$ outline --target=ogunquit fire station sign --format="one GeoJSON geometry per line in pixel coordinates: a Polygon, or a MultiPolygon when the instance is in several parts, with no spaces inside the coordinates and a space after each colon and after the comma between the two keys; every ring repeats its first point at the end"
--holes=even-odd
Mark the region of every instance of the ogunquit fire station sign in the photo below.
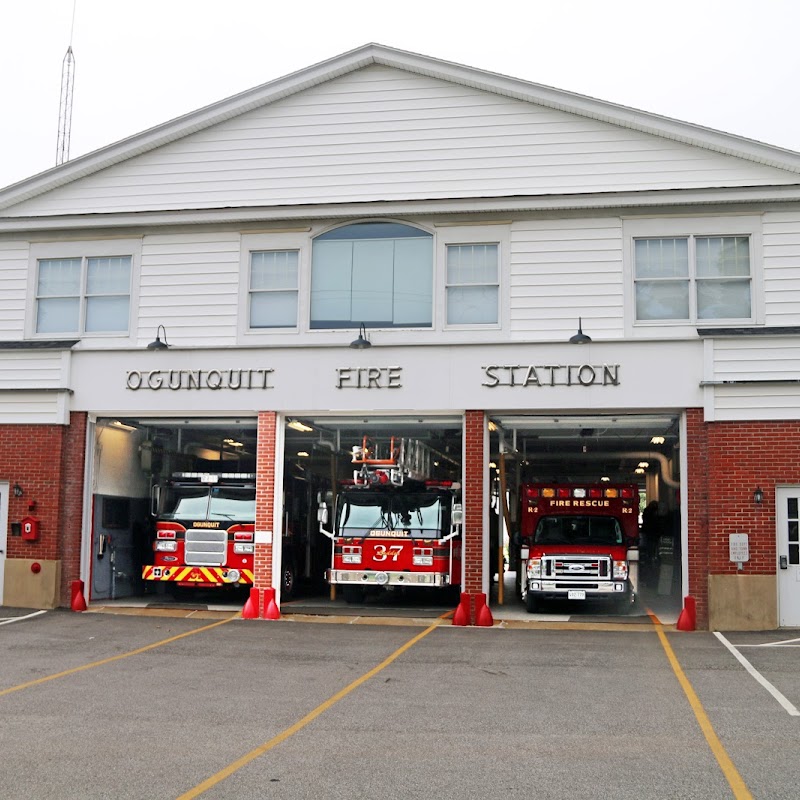
{"type": "MultiPolygon", "coordinates": [[[[491,388],[502,387],[523,388],[614,386],[620,385],[620,365],[560,364],[525,365],[482,365],[483,379],[480,386],[491,388]]],[[[131,370],[126,373],[126,388],[130,390],[224,390],[262,390],[275,388],[271,380],[276,370],[269,368],[260,369],[131,370]]],[[[399,366],[374,366],[370,367],[339,367],[334,370],[334,385],[336,389],[398,389],[403,387],[403,368],[399,366]]]]}

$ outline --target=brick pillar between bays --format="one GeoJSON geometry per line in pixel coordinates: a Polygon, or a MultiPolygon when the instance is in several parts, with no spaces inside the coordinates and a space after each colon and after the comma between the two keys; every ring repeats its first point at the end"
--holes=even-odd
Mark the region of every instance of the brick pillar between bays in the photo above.
{"type": "Polygon", "coordinates": [[[261,590],[272,588],[273,542],[281,542],[282,531],[273,531],[275,500],[275,477],[277,414],[271,411],[261,411],[258,416],[256,481],[256,511],[255,528],[259,539],[258,532],[272,531],[272,540],[267,543],[257,541],[255,546],[254,567],[254,588],[261,590]]]}
{"type": "Polygon", "coordinates": [[[469,410],[465,412],[464,437],[463,495],[464,517],[463,540],[464,582],[461,591],[470,595],[470,624],[475,625],[475,595],[483,591],[484,533],[484,485],[487,462],[485,450],[486,428],[486,419],[483,411],[469,410]]]}

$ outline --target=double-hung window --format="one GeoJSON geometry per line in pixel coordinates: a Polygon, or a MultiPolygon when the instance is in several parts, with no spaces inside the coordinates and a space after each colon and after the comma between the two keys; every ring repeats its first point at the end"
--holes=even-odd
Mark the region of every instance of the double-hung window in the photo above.
{"type": "Polygon", "coordinates": [[[499,248],[497,243],[491,244],[446,244],[446,319],[448,325],[497,324],[499,309],[499,248]]]}
{"type": "Polygon", "coordinates": [[[293,328],[297,326],[299,250],[268,250],[266,251],[254,251],[250,253],[249,318],[250,329],[275,328],[293,328]]]}
{"type": "Polygon", "coordinates": [[[431,327],[433,318],[433,236],[425,231],[408,225],[388,222],[366,222],[347,225],[324,233],[313,239],[310,304],[310,325],[312,329],[335,328],[356,328],[361,324],[374,327],[431,327]]]}
{"type": "MultiPolygon", "coordinates": [[[[726,221],[725,232],[715,232],[713,224],[697,220],[686,226],[697,230],[680,234],[631,236],[631,246],[635,321],[642,323],[664,322],[693,324],[710,320],[721,321],[752,322],[755,318],[754,263],[757,237],[746,223],[737,231],[736,217],[726,221]]],[[[680,229],[678,221],[672,221],[664,227],[680,229]]]]}
{"type": "Polygon", "coordinates": [[[129,332],[132,260],[131,255],[104,255],[43,258],[37,260],[35,299],[35,333],[40,334],[116,334],[129,332]]]}

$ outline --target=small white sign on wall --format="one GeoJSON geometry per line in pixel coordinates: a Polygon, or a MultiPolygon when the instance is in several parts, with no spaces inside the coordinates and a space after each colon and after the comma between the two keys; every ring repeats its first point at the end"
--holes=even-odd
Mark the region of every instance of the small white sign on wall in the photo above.
{"type": "Polygon", "coordinates": [[[742,533],[734,533],[729,535],[729,545],[730,561],[740,563],[749,561],[749,539],[748,534],[742,533]]]}
{"type": "Polygon", "coordinates": [[[256,530],[254,536],[255,544],[272,544],[273,535],[272,531],[260,531],[256,530]]]}

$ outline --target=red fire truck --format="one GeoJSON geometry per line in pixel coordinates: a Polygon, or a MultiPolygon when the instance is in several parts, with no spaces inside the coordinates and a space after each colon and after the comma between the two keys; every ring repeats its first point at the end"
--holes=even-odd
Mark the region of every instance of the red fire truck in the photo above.
{"type": "Polygon", "coordinates": [[[635,601],[638,577],[638,535],[639,493],[637,485],[603,483],[595,484],[524,483],[519,489],[518,584],[528,612],[535,612],[544,599],[586,600],[595,599],[614,599],[620,608],[626,608],[635,601]]]}
{"type": "Polygon", "coordinates": [[[362,445],[353,449],[352,462],[358,466],[351,481],[343,483],[337,494],[331,529],[326,529],[329,519],[327,503],[322,499],[319,513],[320,531],[332,540],[331,568],[326,571],[329,584],[342,586],[346,602],[360,602],[371,588],[426,587],[436,588],[455,587],[461,584],[462,512],[459,484],[449,481],[435,481],[424,479],[430,463],[430,452],[423,443],[413,440],[392,438],[385,457],[381,458],[376,445],[365,438],[362,445]]]}
{"type": "Polygon", "coordinates": [[[172,586],[197,587],[250,586],[253,582],[254,535],[255,523],[255,475],[251,473],[208,473],[180,472],[153,487],[151,512],[154,518],[153,563],[142,566],[142,577],[144,581],[167,582],[172,586]]]}

